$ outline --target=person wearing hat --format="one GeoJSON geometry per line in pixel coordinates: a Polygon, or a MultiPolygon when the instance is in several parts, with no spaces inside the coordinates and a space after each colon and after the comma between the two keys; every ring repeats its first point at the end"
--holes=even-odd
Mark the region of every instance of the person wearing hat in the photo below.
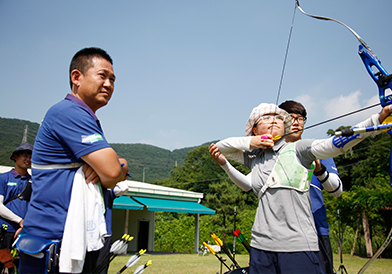
{"type": "MultiPolygon", "coordinates": [[[[12,243],[23,226],[23,220],[27,211],[28,201],[18,198],[18,194],[22,193],[26,186],[31,186],[31,175],[27,172],[31,165],[31,158],[33,147],[33,145],[26,143],[21,143],[13,152],[10,157],[11,160],[15,161],[15,166],[11,171],[1,174],[0,175],[0,223],[1,227],[7,226],[7,230],[3,235],[0,245],[0,249],[11,249],[12,243]]],[[[0,269],[3,269],[3,264],[0,264],[0,269]]]]}
{"type": "MultiPolygon", "coordinates": [[[[210,146],[210,153],[214,160],[219,159],[221,154],[231,159],[243,164],[251,169],[251,185],[243,184],[242,189],[251,188],[258,197],[259,201],[252,232],[249,273],[326,273],[320,257],[317,234],[313,218],[309,192],[311,175],[314,169],[313,161],[334,157],[346,151],[360,142],[366,137],[375,133],[367,133],[359,134],[349,137],[332,137],[327,139],[313,140],[299,140],[294,143],[287,143],[284,138],[272,138],[289,133],[293,118],[287,112],[275,105],[263,103],[254,108],[246,124],[246,137],[234,137],[223,140],[210,146]]],[[[379,125],[392,111],[388,107],[384,107],[381,112],[356,125],[360,127],[379,125]]],[[[323,180],[329,175],[325,172],[317,178],[323,180]]]]}
{"type": "MultiPolygon", "coordinates": [[[[329,225],[326,220],[327,218],[322,191],[324,189],[329,193],[335,197],[339,197],[343,191],[343,185],[341,181],[335,164],[333,158],[316,160],[314,172],[310,184],[310,196],[312,208],[312,212],[319,241],[320,254],[327,274],[334,273],[332,250],[329,235],[329,225]],[[328,176],[324,176],[327,171],[328,176]]],[[[289,134],[284,137],[287,142],[295,142],[301,139],[303,131],[307,118],[307,112],[304,106],[300,103],[292,100],[288,100],[279,105],[279,108],[283,109],[289,113],[292,119],[292,125],[289,134]]],[[[221,153],[218,158],[211,155],[216,162],[222,167],[234,183],[246,192],[252,189],[252,184],[250,180],[251,172],[246,176],[233,167],[221,153]]],[[[210,146],[210,151],[217,150],[214,144],[210,146]]]]}

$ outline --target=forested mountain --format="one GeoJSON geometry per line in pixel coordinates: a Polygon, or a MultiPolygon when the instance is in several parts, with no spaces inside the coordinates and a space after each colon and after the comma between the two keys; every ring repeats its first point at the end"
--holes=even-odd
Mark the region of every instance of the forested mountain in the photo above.
{"type": "Polygon", "coordinates": [[[26,125],[28,126],[27,135],[27,142],[33,144],[35,139],[36,134],[38,130],[39,124],[28,121],[23,120],[15,119],[4,118],[0,117],[0,165],[9,166],[14,166],[14,161],[10,160],[10,156],[15,148],[22,143],[23,138],[26,125]]]}
{"type": "MultiPolygon", "coordinates": [[[[145,175],[145,182],[154,182],[158,180],[162,180],[169,177],[173,166],[179,166],[183,164],[185,157],[189,151],[196,147],[191,147],[179,149],[173,151],[145,144],[111,144],[117,153],[128,161],[130,174],[133,174],[132,180],[141,181],[143,180],[143,168],[145,175]]],[[[13,166],[14,162],[9,158],[12,152],[22,141],[26,126],[28,126],[27,135],[27,142],[34,144],[35,137],[39,127],[39,124],[24,120],[4,118],[0,117],[0,165],[13,166]]]]}

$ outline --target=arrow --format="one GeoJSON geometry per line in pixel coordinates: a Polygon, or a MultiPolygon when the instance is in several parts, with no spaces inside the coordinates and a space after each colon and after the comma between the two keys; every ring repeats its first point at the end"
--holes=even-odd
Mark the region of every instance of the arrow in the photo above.
{"type": "Polygon", "coordinates": [[[335,136],[351,136],[355,134],[368,132],[380,130],[387,130],[392,128],[392,124],[383,124],[381,125],[369,127],[353,128],[347,128],[340,130],[342,131],[337,131],[335,132],[335,136]]]}
{"type": "Polygon", "coordinates": [[[123,254],[125,253],[128,247],[128,243],[133,240],[134,237],[133,237],[129,235],[125,234],[122,239],[121,239],[119,244],[114,248],[113,247],[113,251],[111,251],[112,254],[110,258],[109,263],[118,255],[123,254]]]}
{"type": "Polygon", "coordinates": [[[130,257],[130,258],[120,271],[116,274],[119,274],[123,272],[123,271],[129,267],[130,267],[136,264],[139,260],[141,255],[143,255],[146,251],[146,249],[141,249],[138,253],[130,257]]]}
{"type": "Polygon", "coordinates": [[[133,239],[133,237],[127,234],[124,234],[120,240],[118,240],[112,244],[110,251],[111,252],[113,253],[117,251],[117,252],[124,247],[125,243],[126,244],[133,239]]]}
{"type": "Polygon", "coordinates": [[[208,243],[203,242],[203,243],[213,255],[215,255],[222,264],[224,264],[229,271],[231,270],[225,263],[222,258],[217,255],[214,249],[207,244],[208,243]]]}
{"type": "Polygon", "coordinates": [[[146,268],[152,263],[150,259],[145,265],[142,265],[138,266],[133,274],[139,274],[143,273],[143,272],[145,269],[146,268]]]}
{"type": "Polygon", "coordinates": [[[235,260],[228,249],[224,246],[222,241],[214,234],[212,234],[211,237],[213,238],[217,245],[219,245],[226,254],[234,264],[236,268],[241,268],[237,262],[235,260]]]}
{"type": "Polygon", "coordinates": [[[124,234],[121,239],[120,239],[116,241],[112,244],[109,252],[101,261],[95,268],[92,273],[98,273],[102,272],[102,270],[110,264],[110,263],[117,255],[122,254],[127,251],[127,245],[134,237],[131,236],[127,234],[124,234]]]}
{"type": "Polygon", "coordinates": [[[234,230],[233,233],[237,238],[243,245],[248,252],[249,254],[250,252],[250,246],[248,242],[246,240],[244,236],[238,228],[235,232],[234,230]]]}

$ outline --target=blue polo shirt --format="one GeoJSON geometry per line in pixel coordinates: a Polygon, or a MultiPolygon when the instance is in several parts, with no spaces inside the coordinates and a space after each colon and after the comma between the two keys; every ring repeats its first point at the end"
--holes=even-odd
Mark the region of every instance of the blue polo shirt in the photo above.
{"type": "MultiPolygon", "coordinates": [[[[109,147],[97,118],[91,109],[82,101],[72,95],[68,94],[66,98],[49,109],[42,122],[38,131],[34,145],[32,157],[32,163],[41,165],[62,164],[66,164],[82,162],[81,157],[94,151],[109,147]]],[[[73,181],[74,176],[78,168],[58,169],[40,169],[32,168],[33,191],[29,207],[23,224],[29,233],[38,236],[48,239],[61,239],[63,234],[68,209],[70,201],[73,181]]]]}
{"type": "MultiPolygon", "coordinates": [[[[329,235],[329,225],[327,221],[327,217],[326,210],[323,198],[322,191],[324,188],[319,181],[317,177],[314,174],[312,177],[310,191],[310,195],[313,215],[318,236],[319,235],[329,235]]],[[[338,175],[337,169],[333,157],[328,159],[324,159],[320,160],[320,161],[326,168],[329,173],[334,173],[338,175]]]]}
{"type": "MultiPolygon", "coordinates": [[[[28,173],[24,176],[19,175],[13,168],[11,171],[1,174],[0,175],[0,195],[3,195],[4,199],[3,201],[4,203],[18,194],[23,190],[25,186],[32,177],[28,173]]],[[[6,207],[15,214],[23,219],[24,219],[27,210],[28,202],[17,198],[5,204],[6,207]]],[[[0,226],[4,224],[8,225],[7,232],[15,232],[19,228],[19,224],[0,217],[0,226]]]]}

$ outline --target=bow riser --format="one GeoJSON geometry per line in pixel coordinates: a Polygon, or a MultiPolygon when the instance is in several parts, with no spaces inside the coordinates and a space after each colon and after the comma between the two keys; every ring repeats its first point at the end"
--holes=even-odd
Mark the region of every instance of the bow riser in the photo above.
{"type": "MultiPolygon", "coordinates": [[[[379,89],[379,96],[380,102],[383,107],[392,104],[392,75],[388,74],[381,64],[380,60],[370,51],[363,46],[359,44],[359,54],[364,63],[365,66],[368,72],[377,85],[379,89]]],[[[392,152],[390,155],[390,167],[389,171],[390,179],[390,185],[392,188],[392,152]]],[[[392,133],[391,129],[387,131],[391,138],[391,153],[392,151],[392,133]]]]}
{"type": "Polygon", "coordinates": [[[387,71],[383,67],[379,59],[371,52],[362,45],[359,45],[359,54],[368,72],[377,85],[379,89],[379,97],[382,107],[392,104],[392,75],[389,75],[387,71]]]}

